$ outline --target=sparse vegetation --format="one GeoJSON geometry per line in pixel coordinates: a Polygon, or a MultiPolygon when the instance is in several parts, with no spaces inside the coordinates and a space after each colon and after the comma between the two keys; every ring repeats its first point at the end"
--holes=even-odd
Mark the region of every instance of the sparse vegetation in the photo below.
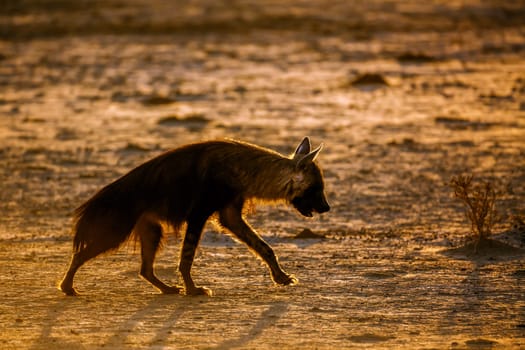
{"type": "Polygon", "coordinates": [[[466,205],[466,215],[471,224],[471,231],[476,237],[476,248],[481,241],[488,238],[492,232],[492,229],[498,218],[498,216],[495,205],[496,199],[496,192],[493,185],[490,181],[475,183],[473,175],[457,176],[451,179],[450,185],[454,191],[454,196],[466,205]]]}

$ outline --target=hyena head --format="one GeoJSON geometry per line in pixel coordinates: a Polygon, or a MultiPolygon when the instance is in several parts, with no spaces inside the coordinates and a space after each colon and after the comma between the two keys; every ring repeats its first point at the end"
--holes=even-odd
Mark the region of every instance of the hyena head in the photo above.
{"type": "Polygon", "coordinates": [[[312,217],[314,212],[321,213],[329,211],[330,207],[326,199],[324,192],[324,183],[322,173],[320,169],[314,161],[322,148],[322,145],[312,151],[308,137],[305,137],[296,150],[292,158],[295,166],[294,175],[292,176],[291,185],[290,202],[303,216],[312,217]]]}

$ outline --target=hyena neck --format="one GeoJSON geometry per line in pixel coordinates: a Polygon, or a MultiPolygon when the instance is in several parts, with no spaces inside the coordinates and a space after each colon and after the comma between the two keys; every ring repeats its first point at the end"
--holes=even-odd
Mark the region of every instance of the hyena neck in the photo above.
{"type": "Polygon", "coordinates": [[[250,169],[250,173],[246,180],[250,182],[245,186],[246,191],[245,195],[249,198],[254,198],[271,201],[288,200],[293,176],[295,169],[295,164],[291,159],[275,154],[262,155],[260,160],[252,163],[250,169]]]}

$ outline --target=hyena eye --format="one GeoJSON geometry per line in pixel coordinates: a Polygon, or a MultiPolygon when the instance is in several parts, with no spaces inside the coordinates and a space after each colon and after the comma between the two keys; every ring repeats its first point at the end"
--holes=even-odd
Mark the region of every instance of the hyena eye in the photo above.
{"type": "Polygon", "coordinates": [[[323,187],[317,184],[314,184],[309,187],[304,191],[303,196],[306,197],[310,196],[323,191],[323,187]]]}

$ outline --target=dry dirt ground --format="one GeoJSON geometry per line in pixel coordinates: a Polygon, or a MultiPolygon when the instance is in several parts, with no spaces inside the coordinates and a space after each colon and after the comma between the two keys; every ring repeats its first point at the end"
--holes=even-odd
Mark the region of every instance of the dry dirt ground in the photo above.
{"type": "MultiPolygon", "coordinates": [[[[238,1],[123,1],[3,0],[0,6],[0,321],[0,348],[5,349],[253,349],[348,349],[371,348],[449,349],[525,348],[525,257],[523,251],[502,247],[480,250],[479,254],[449,248],[462,246],[470,232],[462,207],[447,185],[453,175],[473,173],[478,180],[492,181],[499,189],[497,205],[502,219],[494,229],[498,239],[523,249],[523,231],[511,230],[512,218],[525,216],[525,1],[519,1],[238,1]],[[208,227],[193,269],[197,282],[214,290],[214,297],[164,296],[138,277],[139,257],[133,245],[90,262],[78,273],[76,282],[82,297],[64,297],[56,287],[70,260],[70,212],[100,187],[160,152],[193,141],[227,137],[245,140],[289,154],[305,134],[316,144],[326,143],[318,162],[325,170],[327,194],[333,210],[308,221],[286,207],[261,207],[248,219],[273,246],[286,270],[297,275],[301,283],[292,287],[274,287],[266,268],[243,246],[208,227]],[[304,228],[321,238],[295,238],[304,228]]],[[[171,236],[158,261],[159,276],[173,283],[178,281],[176,265],[181,237],[171,236]]]]}

